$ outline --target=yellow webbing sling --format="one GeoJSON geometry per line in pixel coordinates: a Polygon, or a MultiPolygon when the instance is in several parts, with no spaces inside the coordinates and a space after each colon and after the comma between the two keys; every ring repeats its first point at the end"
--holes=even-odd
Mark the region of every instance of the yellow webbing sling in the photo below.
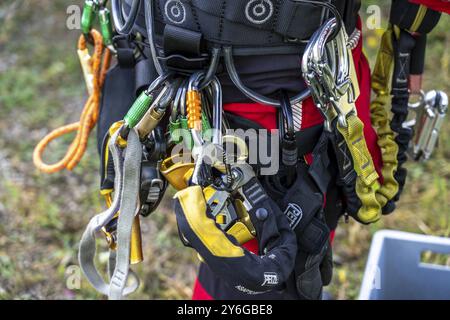
{"type": "MultiPolygon", "coordinates": [[[[383,181],[377,193],[377,199],[382,208],[396,196],[399,190],[399,184],[395,178],[395,173],[398,167],[398,156],[399,148],[395,140],[395,134],[391,128],[390,124],[391,116],[389,111],[391,102],[392,79],[394,68],[394,50],[393,43],[394,37],[398,38],[400,34],[400,29],[396,26],[390,25],[383,35],[378,53],[375,67],[372,76],[372,88],[376,97],[372,100],[370,108],[372,125],[376,131],[378,139],[377,143],[381,150],[382,160],[383,164],[382,171],[383,181]]],[[[415,32],[419,29],[423,22],[427,12],[427,7],[421,5],[411,26],[408,30],[410,32],[415,32]]]]}
{"type": "Polygon", "coordinates": [[[381,206],[377,199],[376,193],[380,187],[378,180],[379,177],[375,169],[372,158],[369,152],[363,132],[364,126],[363,122],[358,118],[356,114],[352,113],[346,117],[347,126],[343,126],[338,121],[337,129],[344,138],[353,159],[353,165],[358,177],[356,181],[356,193],[361,201],[362,205],[358,212],[358,218],[365,223],[369,223],[377,221],[381,215],[381,206]]]}
{"type": "MultiPolygon", "coordinates": [[[[356,183],[356,192],[363,205],[358,212],[358,218],[365,223],[375,222],[381,216],[382,208],[391,200],[395,198],[399,191],[399,184],[395,177],[399,164],[398,159],[399,147],[395,140],[396,134],[391,127],[392,112],[390,111],[393,74],[395,65],[394,40],[400,38],[400,28],[391,24],[383,35],[374,70],[372,76],[372,89],[375,94],[370,106],[371,122],[377,134],[377,143],[381,150],[382,164],[382,181],[378,181],[378,175],[375,170],[371,156],[367,148],[363,131],[364,125],[354,112],[348,113],[346,119],[346,127],[338,121],[337,129],[341,133],[345,140],[353,159],[354,168],[358,176],[356,183]]],[[[407,30],[412,33],[417,32],[424,22],[427,12],[427,7],[420,5],[415,18],[411,25],[407,30]]],[[[345,106],[348,102],[342,99],[343,109],[354,107],[350,105],[345,106]]],[[[359,82],[352,76],[352,80],[354,87],[359,82]]]]}
{"type": "Polygon", "coordinates": [[[352,114],[347,117],[347,128],[338,124],[338,129],[344,138],[352,155],[355,170],[358,175],[356,186],[356,192],[362,203],[357,217],[364,223],[376,222],[381,217],[381,209],[391,200],[395,197],[399,189],[399,185],[395,178],[398,162],[397,157],[399,148],[395,140],[395,134],[392,130],[390,124],[391,117],[389,112],[391,97],[392,77],[394,66],[394,52],[392,40],[395,35],[395,27],[390,26],[383,35],[374,70],[372,76],[372,86],[375,96],[370,105],[371,121],[378,137],[377,143],[380,148],[383,166],[381,171],[383,178],[381,184],[378,179],[371,156],[367,148],[363,133],[364,124],[356,115],[352,114]]]}
{"type": "Polygon", "coordinates": [[[349,96],[348,92],[339,99],[339,107],[341,116],[345,116],[345,122],[337,121],[337,129],[344,139],[352,157],[354,169],[357,175],[355,190],[357,195],[361,202],[361,207],[358,211],[357,215],[359,220],[364,223],[371,223],[377,221],[381,216],[381,212],[382,206],[378,199],[377,193],[380,189],[379,176],[376,170],[364,136],[364,125],[361,119],[357,115],[355,103],[360,91],[352,54],[349,48],[348,56],[350,67],[350,72],[349,76],[351,80],[353,92],[353,97],[349,96]]]}
{"type": "Polygon", "coordinates": [[[372,76],[372,88],[376,96],[371,103],[370,109],[371,113],[371,121],[378,138],[377,143],[381,150],[381,153],[383,165],[382,169],[383,181],[377,193],[377,199],[382,207],[390,200],[394,198],[399,189],[399,185],[394,176],[396,170],[398,165],[397,156],[399,148],[395,141],[395,136],[390,126],[390,120],[388,108],[390,105],[392,76],[394,65],[394,51],[392,42],[393,32],[392,26],[383,35],[374,70],[372,76]]]}

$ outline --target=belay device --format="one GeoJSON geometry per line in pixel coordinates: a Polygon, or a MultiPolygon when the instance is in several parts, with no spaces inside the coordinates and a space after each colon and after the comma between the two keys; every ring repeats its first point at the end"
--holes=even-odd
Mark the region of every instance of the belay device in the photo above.
{"type": "MultiPolygon", "coordinates": [[[[94,288],[115,300],[136,291],[140,282],[129,266],[143,261],[140,218],[155,212],[169,184],[175,189],[174,203],[180,238],[185,245],[194,248],[214,273],[238,292],[252,296],[286,288],[288,282],[294,287],[298,298],[319,299],[323,286],[331,281],[331,247],[328,240],[330,232],[325,220],[324,205],[332,178],[328,173],[330,163],[337,162],[337,186],[344,197],[345,213],[362,223],[372,223],[393,210],[405,182],[406,171],[402,166],[408,153],[415,160],[427,160],[431,156],[447,111],[448,97],[438,90],[423,93],[418,103],[409,103],[408,76],[423,72],[417,56],[423,55],[424,37],[439,20],[439,14],[422,7],[397,1],[393,9],[406,12],[401,21],[393,19],[383,38],[373,77],[374,100],[371,105],[371,121],[376,130],[383,163],[381,174],[376,170],[364,136],[364,124],[358,116],[355,104],[360,92],[352,51],[359,42],[361,32],[356,29],[350,35],[334,1],[307,1],[237,0],[228,6],[221,0],[196,1],[178,0],[133,0],[126,11],[120,0],[112,0],[112,20],[106,1],[86,0],[83,12],[79,54],[90,97],[79,122],[53,131],[36,148],[33,159],[39,169],[48,173],[74,168],[83,155],[89,134],[97,122],[102,100],[102,112],[113,113],[108,107],[106,88],[116,94],[114,98],[127,106],[126,114],[115,115],[107,132],[101,132],[101,194],[105,197],[107,209],[91,219],[82,237],[79,254],[80,268],[94,288]],[[250,165],[247,141],[226,131],[231,128],[223,108],[223,92],[219,73],[226,73],[233,84],[247,97],[256,102],[278,108],[281,149],[281,173],[267,180],[262,179],[254,166],[250,165]],[[270,54],[296,54],[301,60],[301,69],[307,88],[292,97],[282,90],[277,97],[263,95],[245,85],[235,65],[235,57],[270,54]],[[308,165],[300,155],[294,125],[292,106],[311,96],[324,119],[324,129],[311,153],[315,161],[308,165]],[[78,132],[64,159],[53,165],[46,165],[41,159],[44,149],[51,140],[72,130],[78,132]],[[97,233],[103,233],[110,248],[109,281],[105,281],[95,266],[97,233]],[[117,95],[114,85],[105,78],[113,54],[122,69],[112,69],[111,74],[122,72],[137,85],[128,91],[129,95],[117,95]],[[256,238],[259,252],[255,255],[241,245],[256,238]],[[91,29],[98,16],[101,32],[91,29]],[[91,57],[86,49],[89,43],[94,44],[94,53],[91,57]],[[266,181],[273,181],[276,187],[268,188],[266,181]],[[134,102],[126,100],[133,95],[137,97],[134,102]]],[[[121,82],[124,87],[131,83],[121,82]]]]}

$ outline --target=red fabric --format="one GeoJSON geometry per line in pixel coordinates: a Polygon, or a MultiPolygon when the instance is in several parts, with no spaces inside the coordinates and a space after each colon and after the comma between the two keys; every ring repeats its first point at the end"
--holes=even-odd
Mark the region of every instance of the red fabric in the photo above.
{"type": "Polygon", "coordinates": [[[194,285],[192,300],[214,300],[206,291],[198,280],[197,278],[194,285]]]}
{"type": "Polygon", "coordinates": [[[230,104],[225,104],[223,109],[239,116],[253,121],[257,123],[268,130],[277,129],[276,110],[274,107],[269,106],[255,103],[234,103],[230,104]]]}
{"type": "MultiPolygon", "coordinates": [[[[364,124],[364,133],[368,148],[373,160],[375,168],[382,180],[382,173],[381,175],[382,164],[381,151],[377,143],[377,135],[375,130],[371,124],[370,105],[371,83],[370,67],[367,59],[360,49],[359,54],[354,53],[354,56],[356,64],[356,68],[360,89],[360,95],[356,102],[356,105],[358,116],[364,124]]],[[[361,44],[357,47],[362,47],[362,42],[361,44]]]]}
{"type": "Polygon", "coordinates": [[[426,6],[434,10],[450,14],[450,2],[447,0],[410,0],[411,3],[421,4],[426,6]]]}
{"type": "Polygon", "coordinates": [[[335,235],[335,230],[332,230],[330,233],[330,242],[332,246],[334,241],[335,235]]]}
{"type": "MultiPolygon", "coordinates": [[[[364,122],[364,134],[377,171],[381,175],[381,169],[382,165],[381,156],[381,152],[377,144],[377,136],[375,131],[371,125],[370,114],[370,98],[371,88],[370,67],[368,62],[362,51],[362,38],[358,45],[353,51],[353,56],[361,93],[356,103],[358,117],[364,122]]],[[[277,129],[276,109],[270,106],[253,103],[234,103],[224,105],[225,110],[255,122],[269,130],[277,129]]],[[[323,123],[323,117],[315,106],[311,97],[303,102],[303,110],[302,129],[304,129],[323,123]]],[[[204,289],[198,281],[196,281],[193,296],[193,300],[198,300],[213,299],[204,289]]],[[[256,238],[242,245],[252,252],[257,253],[258,249],[256,238]]],[[[330,234],[330,241],[333,243],[336,231],[332,230],[330,234]]],[[[312,157],[310,154],[305,157],[308,163],[312,163],[312,157]]],[[[358,28],[361,29],[361,19],[358,23],[358,28]]]]}

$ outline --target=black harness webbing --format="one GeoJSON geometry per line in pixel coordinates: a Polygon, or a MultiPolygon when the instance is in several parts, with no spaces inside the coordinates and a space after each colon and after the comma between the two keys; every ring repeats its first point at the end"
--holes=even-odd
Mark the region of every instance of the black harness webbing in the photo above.
{"type": "Polygon", "coordinates": [[[354,168],[352,157],[344,138],[337,130],[335,123],[332,126],[332,131],[325,131],[323,134],[327,136],[329,144],[331,145],[338,169],[336,184],[342,191],[345,198],[346,208],[346,213],[350,216],[358,220],[358,212],[362,205],[361,201],[356,192],[356,184],[357,174],[354,168]]]}
{"type": "Polygon", "coordinates": [[[424,61],[426,41],[426,34],[434,28],[440,19],[441,14],[437,12],[420,5],[412,4],[405,0],[395,1],[392,6],[390,21],[394,26],[393,38],[392,40],[394,52],[394,69],[392,79],[392,91],[391,110],[393,114],[391,122],[391,128],[396,134],[395,142],[398,144],[398,167],[394,176],[399,185],[399,190],[394,199],[390,200],[383,209],[383,214],[388,214],[395,210],[395,202],[398,201],[405,185],[407,173],[407,169],[403,166],[407,159],[407,151],[411,140],[414,134],[413,129],[405,126],[404,125],[408,115],[408,104],[410,96],[409,87],[409,79],[411,74],[422,74],[424,67],[424,61]]]}
{"type": "MultiPolygon", "coordinates": [[[[399,148],[397,159],[398,161],[398,168],[395,174],[395,178],[399,184],[399,191],[393,201],[398,200],[406,182],[407,170],[403,166],[407,159],[407,151],[409,143],[413,136],[413,130],[402,125],[406,121],[408,114],[408,105],[409,97],[408,82],[410,73],[411,55],[416,43],[415,39],[409,32],[401,30],[399,38],[394,43],[394,47],[395,57],[392,90],[392,105],[391,109],[393,116],[391,123],[391,128],[397,135],[395,140],[399,148]]],[[[385,208],[385,213],[393,208],[392,203],[385,208]]]]}
{"type": "MultiPolygon", "coordinates": [[[[247,50],[237,51],[243,54],[264,54],[263,47],[275,47],[283,52],[298,52],[298,47],[303,45],[324,20],[326,16],[326,9],[309,4],[292,1],[268,0],[217,0],[199,1],[177,0],[157,0],[155,6],[155,33],[162,37],[166,25],[171,25],[190,30],[196,31],[203,34],[205,40],[213,45],[217,44],[256,49],[251,52],[247,50]]],[[[360,7],[360,0],[354,0],[338,1],[334,0],[320,0],[316,2],[333,3],[344,18],[347,30],[350,34],[356,26],[356,13],[360,7]]],[[[136,31],[146,36],[144,6],[141,2],[141,8],[137,16],[135,27],[136,31]]],[[[128,14],[132,0],[124,0],[123,13],[128,14]]]]}

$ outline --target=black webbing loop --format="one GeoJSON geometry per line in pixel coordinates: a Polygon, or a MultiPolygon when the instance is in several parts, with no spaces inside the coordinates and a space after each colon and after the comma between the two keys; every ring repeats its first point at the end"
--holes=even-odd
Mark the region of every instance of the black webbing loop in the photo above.
{"type": "MultiPolygon", "coordinates": [[[[391,125],[392,130],[397,134],[395,140],[399,148],[397,159],[398,159],[398,169],[394,176],[399,184],[399,191],[393,200],[398,201],[404,187],[406,180],[407,170],[403,166],[407,159],[407,151],[409,143],[413,136],[413,132],[411,128],[404,127],[403,124],[406,120],[408,115],[408,109],[409,93],[408,84],[410,72],[411,60],[411,55],[416,43],[416,38],[406,31],[400,30],[398,38],[393,39],[395,63],[392,86],[392,106],[391,110],[393,114],[391,125]]],[[[384,211],[385,215],[392,206],[392,203],[384,211]]]]}

